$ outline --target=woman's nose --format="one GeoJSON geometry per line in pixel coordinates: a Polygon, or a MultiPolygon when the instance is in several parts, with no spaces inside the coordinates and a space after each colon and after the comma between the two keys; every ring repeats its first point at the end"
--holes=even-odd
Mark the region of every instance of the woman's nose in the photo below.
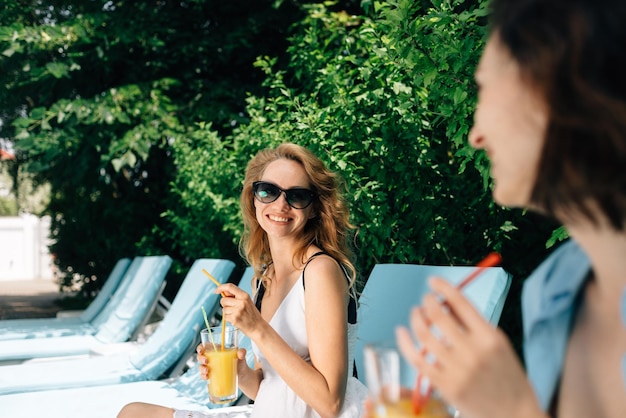
{"type": "Polygon", "coordinates": [[[471,129],[469,134],[468,137],[468,141],[470,145],[474,148],[479,149],[483,148],[484,144],[484,137],[480,130],[478,129],[476,125],[474,125],[471,129]]]}
{"type": "Polygon", "coordinates": [[[285,191],[281,191],[279,196],[276,202],[279,202],[280,206],[284,208],[290,208],[290,205],[288,204],[287,197],[285,191]]]}

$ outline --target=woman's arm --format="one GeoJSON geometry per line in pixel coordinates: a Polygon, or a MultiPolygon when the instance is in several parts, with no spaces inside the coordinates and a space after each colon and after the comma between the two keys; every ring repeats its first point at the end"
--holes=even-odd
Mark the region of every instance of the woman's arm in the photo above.
{"type": "Polygon", "coordinates": [[[397,330],[398,343],[405,358],[426,375],[445,399],[461,411],[463,418],[493,417],[497,416],[535,418],[546,418],[525,375],[523,368],[504,333],[487,322],[458,289],[442,279],[431,279],[432,290],[447,302],[442,303],[440,298],[432,294],[426,295],[422,306],[413,310],[411,314],[411,326],[416,337],[425,351],[435,358],[434,362],[428,360],[423,351],[416,346],[408,330],[402,327],[397,330]],[[439,330],[439,337],[433,333],[434,327],[439,330]]]}
{"type": "Polygon", "coordinates": [[[238,385],[241,390],[249,399],[254,400],[256,397],[261,382],[263,378],[263,372],[259,364],[255,361],[255,368],[253,369],[249,368],[246,362],[244,349],[238,353],[239,358],[238,367],[238,385]],[[240,354],[243,353],[243,356],[240,354]]]}
{"type": "MultiPolygon", "coordinates": [[[[341,268],[332,258],[321,256],[316,258],[306,267],[305,316],[311,363],[304,361],[257,312],[258,316],[254,316],[246,307],[230,308],[241,303],[236,299],[226,298],[222,301],[229,322],[233,323],[252,339],[285,382],[294,392],[323,417],[335,417],[341,409],[345,392],[347,377],[347,280],[341,268]]],[[[219,286],[218,291],[226,290],[228,285],[219,286]]]]}

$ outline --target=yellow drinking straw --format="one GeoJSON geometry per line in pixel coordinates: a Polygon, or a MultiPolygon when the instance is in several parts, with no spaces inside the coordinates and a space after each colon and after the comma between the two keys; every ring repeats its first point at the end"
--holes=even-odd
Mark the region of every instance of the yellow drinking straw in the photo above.
{"type": "MultiPolygon", "coordinates": [[[[226,327],[225,318],[222,314],[222,320],[221,341],[221,347],[223,351],[225,344],[225,329],[226,327]]],[[[216,286],[220,286],[221,284],[218,280],[213,277],[206,269],[202,269],[203,273],[208,276],[208,278],[216,284],[216,286]]],[[[224,292],[222,292],[222,297],[226,296],[224,292]]]]}
{"type": "MultiPolygon", "coordinates": [[[[207,275],[210,280],[217,286],[219,287],[221,284],[218,280],[213,277],[206,269],[202,269],[202,272],[206,275],[207,275]]],[[[226,296],[222,291],[222,296],[224,297],[226,296]]]]}
{"type": "Polygon", "coordinates": [[[221,340],[221,349],[224,350],[225,348],[225,335],[226,323],[225,318],[222,314],[222,321],[221,340]]]}

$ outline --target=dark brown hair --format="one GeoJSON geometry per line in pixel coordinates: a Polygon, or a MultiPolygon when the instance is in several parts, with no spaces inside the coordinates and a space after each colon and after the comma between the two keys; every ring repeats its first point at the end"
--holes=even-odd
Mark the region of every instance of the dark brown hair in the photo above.
{"type": "Polygon", "coordinates": [[[569,217],[583,216],[597,223],[590,209],[596,205],[615,229],[624,230],[626,214],[626,0],[493,0],[492,5],[492,32],[509,51],[520,67],[523,76],[529,84],[545,97],[550,112],[544,148],[531,201],[554,216],[556,211],[569,217]]]}

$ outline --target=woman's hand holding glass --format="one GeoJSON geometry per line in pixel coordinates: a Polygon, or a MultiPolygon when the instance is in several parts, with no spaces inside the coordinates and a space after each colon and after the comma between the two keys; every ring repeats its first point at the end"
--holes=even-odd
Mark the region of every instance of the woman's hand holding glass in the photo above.
{"type": "Polygon", "coordinates": [[[497,416],[544,417],[518,358],[504,333],[487,322],[456,287],[443,280],[435,278],[430,281],[433,292],[425,296],[422,306],[412,310],[410,319],[412,330],[420,345],[416,345],[408,329],[401,327],[397,330],[398,345],[405,358],[425,375],[446,401],[455,406],[464,418],[497,416]]]}
{"type": "MultiPolygon", "coordinates": [[[[218,286],[214,292],[223,295],[220,302],[222,307],[222,315],[224,319],[238,329],[239,332],[249,336],[254,328],[254,324],[262,319],[248,293],[242,290],[234,284],[229,283],[218,286]]],[[[241,347],[237,353],[238,362],[237,367],[237,374],[241,383],[250,374],[254,373],[254,370],[248,366],[246,359],[247,350],[241,347]]],[[[201,343],[196,348],[200,374],[203,379],[208,380],[210,376],[210,366],[206,357],[204,354],[205,348],[201,343]]]]}
{"type": "MultiPolygon", "coordinates": [[[[199,369],[200,375],[203,380],[208,380],[210,376],[210,366],[207,357],[204,355],[205,349],[204,345],[201,342],[196,348],[197,353],[196,358],[199,364],[199,369]]],[[[251,371],[250,367],[247,365],[246,358],[247,350],[243,348],[239,348],[237,354],[238,361],[237,368],[237,373],[239,377],[245,374],[247,370],[251,371]]]]}

